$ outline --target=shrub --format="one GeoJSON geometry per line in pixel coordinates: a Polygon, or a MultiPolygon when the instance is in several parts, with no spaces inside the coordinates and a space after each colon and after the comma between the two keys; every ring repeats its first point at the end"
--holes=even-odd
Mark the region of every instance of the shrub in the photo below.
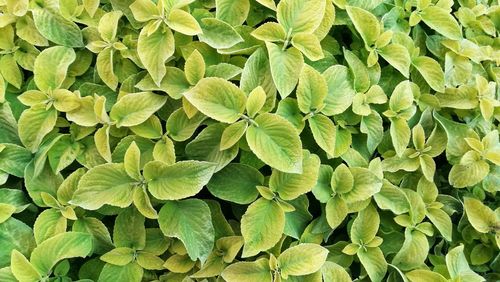
{"type": "Polygon", "coordinates": [[[499,87],[499,47],[500,7],[496,1],[218,0],[0,0],[0,231],[0,281],[225,281],[229,282],[318,281],[471,281],[500,280],[500,198],[499,87]]]}

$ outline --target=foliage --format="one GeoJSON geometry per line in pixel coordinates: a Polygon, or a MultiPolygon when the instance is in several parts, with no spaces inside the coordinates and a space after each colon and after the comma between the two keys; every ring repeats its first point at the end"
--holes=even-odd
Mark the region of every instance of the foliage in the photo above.
{"type": "Polygon", "coordinates": [[[391,1],[329,0],[0,0],[0,281],[132,281],[226,282],[443,281],[500,281],[500,140],[500,67],[500,8],[498,1],[442,0],[391,1]]]}

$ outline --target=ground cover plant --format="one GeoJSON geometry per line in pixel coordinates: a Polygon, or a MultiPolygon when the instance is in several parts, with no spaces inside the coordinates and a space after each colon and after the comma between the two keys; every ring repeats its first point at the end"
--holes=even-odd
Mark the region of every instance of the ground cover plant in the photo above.
{"type": "Polygon", "coordinates": [[[117,0],[0,0],[0,281],[48,281],[317,282],[352,281],[467,282],[500,280],[500,145],[499,141],[500,9],[498,1],[470,0],[117,0]]]}

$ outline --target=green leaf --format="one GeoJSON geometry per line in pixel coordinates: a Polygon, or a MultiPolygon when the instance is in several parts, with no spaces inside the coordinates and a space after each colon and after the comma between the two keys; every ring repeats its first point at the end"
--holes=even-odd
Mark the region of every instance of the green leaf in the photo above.
{"type": "Polygon", "coordinates": [[[384,133],[383,121],[381,117],[377,112],[372,110],[368,116],[363,116],[361,120],[360,129],[361,132],[367,134],[367,147],[370,152],[373,152],[382,141],[384,133]]]}
{"type": "Polygon", "coordinates": [[[238,143],[245,133],[248,126],[247,122],[243,120],[242,120],[228,126],[224,131],[220,142],[220,150],[225,150],[229,149],[235,145],[237,143],[238,143]]]}
{"type": "Polygon", "coordinates": [[[175,50],[175,43],[172,31],[168,28],[162,26],[154,32],[148,35],[148,28],[143,28],[139,36],[137,44],[137,50],[139,58],[157,86],[159,86],[166,73],[165,61],[172,56],[175,50]]]}
{"type": "Polygon", "coordinates": [[[76,55],[73,49],[71,48],[60,46],[55,46],[43,50],[36,58],[34,64],[34,79],[36,84],[39,89],[45,92],[60,88],[67,75],[68,67],[76,60],[76,55]]]}
{"type": "Polygon", "coordinates": [[[462,39],[462,32],[461,28],[453,16],[445,9],[436,5],[431,5],[421,11],[419,14],[424,23],[433,29],[445,36],[449,38],[454,40],[458,40],[462,39]]]}
{"type": "Polygon", "coordinates": [[[303,151],[302,166],[302,174],[280,172],[279,170],[273,170],[273,171],[269,180],[269,188],[274,192],[278,193],[281,199],[286,200],[292,200],[308,192],[313,188],[317,181],[319,172],[320,160],[318,156],[306,150],[303,151]]]}
{"type": "Polygon", "coordinates": [[[245,93],[229,81],[219,78],[211,77],[213,78],[205,78],[199,81],[197,85],[184,95],[192,105],[193,104],[199,111],[216,120],[227,123],[234,123],[244,113],[246,101],[246,97],[245,93]]]}
{"type": "Polygon", "coordinates": [[[124,208],[129,206],[132,202],[132,189],[136,180],[129,177],[123,164],[110,163],[94,167],[87,172],[81,179],[78,184],[78,189],[76,190],[70,203],[74,204],[89,210],[95,210],[107,204],[124,208]]]}
{"type": "Polygon", "coordinates": [[[295,34],[301,32],[312,33],[319,27],[323,18],[323,14],[325,13],[325,1],[321,0],[302,1],[300,0],[285,0],[278,2],[276,15],[279,23],[283,26],[286,34],[295,34]]]}
{"type": "Polygon", "coordinates": [[[354,89],[358,92],[366,92],[369,88],[371,83],[370,81],[370,77],[368,72],[368,68],[366,66],[355,54],[348,50],[344,48],[343,51],[344,55],[344,59],[345,59],[351,71],[352,77],[353,75],[354,89]]]}
{"type": "Polygon", "coordinates": [[[500,219],[498,219],[494,211],[480,201],[474,198],[464,197],[464,206],[467,217],[470,223],[478,232],[483,233],[488,233],[494,229],[497,228],[500,223],[500,219]]]}
{"type": "Polygon", "coordinates": [[[350,234],[352,242],[358,244],[366,244],[371,242],[375,237],[379,228],[380,220],[379,214],[376,209],[373,205],[368,205],[366,208],[359,212],[351,227],[351,234],[350,234]]]}
{"type": "Polygon", "coordinates": [[[13,144],[7,143],[0,146],[3,146],[3,148],[0,152],[0,170],[17,177],[24,177],[24,171],[26,167],[31,160],[32,159],[32,155],[30,151],[20,146],[13,144]]]}
{"type": "Polygon", "coordinates": [[[424,264],[428,254],[429,248],[429,244],[425,234],[417,230],[413,231],[406,229],[405,234],[405,240],[402,247],[392,260],[392,264],[393,264],[403,271],[407,271],[418,267],[424,264]]]}
{"type": "Polygon", "coordinates": [[[35,221],[33,228],[35,240],[38,245],[47,239],[51,238],[58,234],[66,232],[67,226],[67,222],[66,218],[62,216],[61,212],[55,209],[47,209],[40,213],[35,221]]]}
{"type": "Polygon", "coordinates": [[[361,263],[370,277],[371,281],[378,282],[382,281],[387,271],[387,263],[382,252],[379,248],[367,248],[365,252],[362,247],[357,253],[359,259],[361,263]]]}
{"type": "Polygon", "coordinates": [[[130,144],[130,145],[125,154],[124,159],[124,167],[127,174],[132,178],[139,180],[141,176],[140,169],[141,169],[140,164],[140,153],[141,153],[139,148],[134,141],[130,144]]]}
{"type": "Polygon", "coordinates": [[[48,275],[53,267],[60,261],[64,259],[78,257],[86,257],[92,252],[92,238],[89,234],[78,232],[65,232],[46,240],[37,246],[32,252],[30,260],[37,271],[43,276],[48,275]]]}
{"type": "Polygon", "coordinates": [[[128,264],[134,260],[134,250],[130,248],[124,247],[118,247],[106,253],[100,257],[101,260],[108,263],[115,265],[122,266],[128,264]]]}
{"type": "Polygon", "coordinates": [[[488,175],[489,171],[489,165],[483,160],[477,160],[466,165],[458,164],[453,166],[448,176],[449,183],[456,188],[462,188],[475,185],[484,179],[488,175]]]}
{"type": "Polygon", "coordinates": [[[304,243],[287,249],[278,257],[278,262],[281,270],[281,274],[285,279],[288,275],[301,276],[313,273],[319,270],[325,262],[328,254],[328,250],[321,246],[316,244],[304,243]]]}
{"type": "Polygon", "coordinates": [[[392,118],[390,128],[390,134],[392,138],[392,143],[396,152],[398,156],[402,156],[408,145],[410,140],[411,135],[411,131],[406,120],[401,118],[392,118]]]}
{"type": "Polygon", "coordinates": [[[170,13],[168,17],[168,21],[167,22],[168,26],[174,30],[186,35],[193,36],[202,33],[202,29],[196,20],[192,15],[187,12],[180,9],[173,9],[170,13]]]}
{"type": "Polygon", "coordinates": [[[260,111],[261,111],[264,106],[266,102],[266,94],[264,89],[260,86],[258,86],[253,90],[249,93],[248,98],[246,103],[246,107],[247,113],[250,118],[252,118],[260,111]]]}
{"type": "Polygon", "coordinates": [[[106,48],[97,55],[96,66],[99,76],[108,87],[115,90],[119,82],[114,70],[114,50],[111,48],[106,48]]]}
{"type": "Polygon", "coordinates": [[[0,57],[0,64],[2,64],[2,68],[0,69],[0,73],[5,81],[13,85],[17,88],[21,88],[21,86],[23,82],[23,74],[16,61],[13,55],[9,54],[7,54],[0,57]]]}
{"type": "Polygon", "coordinates": [[[84,47],[82,36],[82,33],[78,25],[62,16],[57,10],[57,8],[49,6],[37,7],[32,10],[34,23],[37,29],[43,37],[59,45],[70,47],[84,47]]]}
{"type": "Polygon", "coordinates": [[[426,215],[432,223],[439,231],[444,238],[448,241],[452,241],[452,232],[453,224],[450,217],[446,212],[441,209],[433,208],[428,208],[427,211],[426,215]]]}
{"type": "Polygon", "coordinates": [[[264,176],[256,169],[248,165],[236,163],[231,163],[221,170],[214,174],[207,185],[209,191],[215,196],[220,199],[233,202],[239,204],[248,204],[254,201],[258,197],[258,192],[255,186],[263,185],[264,181],[264,176]],[[234,175],[238,175],[238,177],[234,177],[234,175]]]}
{"type": "Polygon", "coordinates": [[[192,261],[199,259],[204,262],[212,250],[214,242],[214,232],[210,210],[207,204],[198,199],[189,199],[180,201],[169,201],[160,209],[158,221],[161,229],[165,236],[177,238],[182,241],[192,261]]]}
{"type": "Polygon", "coordinates": [[[304,113],[307,114],[321,109],[324,100],[327,94],[328,88],[325,80],[318,71],[308,65],[304,65],[304,67],[302,68],[296,92],[299,109],[304,113]]]}
{"type": "Polygon", "coordinates": [[[258,116],[255,121],[259,126],[251,125],[248,129],[246,135],[246,139],[250,148],[255,155],[264,162],[274,168],[289,173],[302,173],[302,149],[301,141],[295,128],[287,121],[278,115],[265,113],[258,116]]]}
{"type": "MultiPolygon", "coordinates": [[[[349,169],[353,177],[354,182],[351,190],[343,191],[337,188],[336,192],[342,193],[342,196],[346,203],[352,203],[365,200],[369,198],[379,192],[382,186],[382,180],[369,169],[358,167],[354,167],[349,169]]],[[[348,189],[349,185],[344,187],[348,189]]]]}
{"type": "Polygon", "coordinates": [[[267,282],[272,281],[271,269],[269,267],[269,262],[267,258],[262,258],[252,262],[240,262],[232,264],[225,268],[221,275],[224,280],[228,282],[247,282],[258,281],[267,282]]]}
{"type": "Polygon", "coordinates": [[[309,60],[313,61],[317,61],[324,58],[324,54],[319,41],[318,37],[316,35],[307,33],[298,33],[293,36],[292,41],[292,45],[304,54],[309,60]]]}
{"type": "Polygon", "coordinates": [[[28,282],[33,281],[31,282],[39,281],[42,277],[30,262],[26,258],[24,255],[15,249],[11,252],[11,260],[10,267],[13,274],[17,280],[24,282],[28,282]]]}
{"type": "Polygon", "coordinates": [[[140,22],[146,22],[155,19],[155,15],[159,15],[159,12],[156,6],[153,1],[147,0],[135,0],[129,7],[135,19],[140,22]]]}
{"type": "Polygon", "coordinates": [[[336,133],[336,129],[335,125],[332,120],[325,116],[321,114],[317,114],[308,119],[310,129],[316,142],[330,157],[335,155],[335,151],[336,133]]]}
{"type": "Polygon", "coordinates": [[[205,62],[202,56],[199,52],[198,50],[194,50],[186,61],[185,64],[184,68],[185,74],[187,81],[193,85],[195,85],[204,77],[205,73],[205,62]]]}
{"type": "Polygon", "coordinates": [[[196,195],[209,181],[214,171],[215,164],[206,162],[192,161],[184,161],[176,163],[172,165],[168,165],[162,162],[154,161],[147,164],[144,168],[144,176],[148,184],[148,189],[155,198],[165,200],[177,200],[196,195]]]}
{"type": "Polygon", "coordinates": [[[325,97],[324,104],[324,108],[320,111],[328,116],[336,115],[344,112],[351,105],[355,92],[353,88],[353,81],[349,72],[348,68],[342,65],[334,65],[323,72],[323,76],[327,82],[328,90],[327,96],[325,97]]]}
{"type": "Polygon", "coordinates": [[[123,96],[112,108],[110,114],[111,119],[115,121],[117,127],[126,126],[126,127],[133,126],[143,123],[145,121],[165,104],[167,97],[155,94],[151,92],[140,92],[138,93],[134,93],[123,96]]]}
{"type": "Polygon", "coordinates": [[[283,41],[285,40],[287,35],[286,35],[284,30],[282,26],[279,24],[275,22],[267,22],[259,26],[250,34],[254,37],[262,41],[276,42],[277,41],[283,41]]]}
{"type": "Polygon", "coordinates": [[[368,46],[372,46],[380,35],[380,24],[378,19],[371,13],[361,8],[353,6],[345,6],[346,10],[354,26],[361,36],[367,47],[368,46]]]}
{"type": "Polygon", "coordinates": [[[330,227],[334,229],[338,227],[344,220],[347,216],[348,212],[348,208],[345,202],[342,198],[338,197],[331,197],[326,204],[325,211],[326,215],[326,219],[330,227]]]}
{"type": "Polygon", "coordinates": [[[98,278],[98,282],[112,282],[117,280],[121,281],[140,282],[142,279],[144,271],[142,267],[135,262],[133,262],[123,266],[119,266],[110,264],[105,264],[98,278]]]}
{"type": "Polygon", "coordinates": [[[345,269],[341,266],[335,263],[327,260],[321,269],[322,276],[324,281],[339,282],[350,282],[352,281],[349,275],[345,269]]]}
{"type": "Polygon", "coordinates": [[[24,146],[32,152],[36,152],[41,144],[43,139],[54,127],[56,123],[57,117],[57,112],[54,108],[46,109],[45,105],[40,104],[23,111],[19,119],[19,136],[24,146]]]}
{"type": "Polygon", "coordinates": [[[232,47],[237,44],[244,41],[240,34],[229,24],[221,20],[214,18],[205,18],[201,20],[201,25],[202,33],[198,35],[199,41],[207,43],[211,47],[215,49],[223,49],[232,47]]]}
{"type": "Polygon", "coordinates": [[[233,26],[237,26],[243,24],[247,18],[248,14],[250,10],[250,0],[216,0],[216,17],[221,20],[228,23],[233,26]]]}
{"type": "Polygon", "coordinates": [[[420,56],[413,59],[412,63],[413,65],[423,77],[432,89],[438,92],[445,92],[445,87],[444,74],[438,62],[428,57],[424,56],[420,56]]]}
{"type": "Polygon", "coordinates": [[[0,241],[0,247],[3,251],[0,254],[0,265],[4,267],[9,265],[11,261],[11,252],[15,249],[22,253],[23,255],[28,256],[36,245],[31,227],[27,225],[21,221],[11,217],[5,221],[0,225],[0,235],[3,238],[7,238],[0,241]]]}
{"type": "Polygon", "coordinates": [[[277,202],[260,198],[249,206],[241,220],[241,232],[245,241],[242,257],[249,257],[257,255],[259,252],[268,250],[278,243],[281,238],[285,225],[285,213],[277,202]]]}
{"type": "Polygon", "coordinates": [[[131,207],[125,209],[116,217],[114,226],[113,231],[113,239],[115,247],[126,247],[134,249],[144,249],[146,241],[146,232],[144,224],[145,220],[144,216],[138,212],[135,208],[131,207]]]}
{"type": "Polygon", "coordinates": [[[472,270],[470,268],[467,261],[463,251],[465,246],[461,245],[450,250],[446,256],[446,265],[451,278],[452,279],[460,280],[465,279],[468,281],[486,281],[484,278],[477,274],[472,270]]]}
{"type": "Polygon", "coordinates": [[[390,44],[382,48],[378,49],[378,54],[382,56],[388,63],[396,69],[404,76],[407,78],[409,77],[409,70],[411,63],[411,58],[409,53],[407,49],[403,45],[397,44],[390,44]]]}
{"type": "Polygon", "coordinates": [[[301,70],[304,64],[303,56],[299,50],[293,47],[283,50],[277,45],[272,43],[266,42],[266,45],[268,50],[271,72],[274,83],[282,99],[286,98],[294,89],[298,81],[301,70]]]}

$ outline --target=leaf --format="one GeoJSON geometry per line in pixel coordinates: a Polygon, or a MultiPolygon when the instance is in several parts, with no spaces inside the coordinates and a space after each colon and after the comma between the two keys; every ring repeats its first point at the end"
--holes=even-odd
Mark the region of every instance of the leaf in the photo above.
{"type": "MultiPolygon", "coordinates": [[[[376,175],[368,169],[359,167],[354,167],[349,169],[353,177],[353,184],[352,189],[348,190],[350,186],[343,186],[347,190],[343,191],[336,187],[338,193],[342,193],[342,196],[346,203],[352,203],[365,200],[369,198],[379,192],[382,186],[382,180],[376,175]]],[[[346,177],[343,174],[342,177],[346,177]]]]}
{"type": "Polygon", "coordinates": [[[249,93],[248,98],[246,103],[246,107],[247,113],[250,118],[252,118],[260,111],[261,111],[264,106],[266,102],[266,94],[264,89],[260,86],[258,86],[253,90],[249,93]]]}
{"type": "Polygon", "coordinates": [[[322,74],[327,83],[328,89],[327,97],[326,95],[324,102],[324,108],[320,111],[328,116],[336,115],[344,112],[351,105],[355,92],[353,88],[353,81],[347,67],[340,65],[335,65],[330,67],[326,70],[322,74]]]}
{"type": "Polygon", "coordinates": [[[406,273],[407,278],[412,282],[429,281],[444,282],[449,281],[445,278],[440,274],[436,272],[433,272],[429,270],[421,269],[417,269],[406,273]]]}
{"type": "Polygon", "coordinates": [[[257,255],[259,252],[268,250],[278,243],[282,235],[283,230],[285,226],[285,213],[277,202],[260,198],[249,206],[241,220],[241,232],[243,236],[245,244],[244,245],[242,257],[249,257],[257,255]]]}
{"type": "Polygon", "coordinates": [[[451,39],[456,40],[460,40],[462,37],[462,33],[461,28],[457,22],[451,14],[445,9],[437,6],[431,5],[421,11],[419,14],[423,22],[433,29],[445,36],[451,39]]]}
{"type": "Polygon", "coordinates": [[[118,247],[108,252],[100,257],[101,260],[108,263],[115,265],[122,266],[128,264],[134,260],[134,250],[126,247],[118,247]]]}
{"type": "Polygon", "coordinates": [[[321,0],[302,1],[300,0],[282,0],[277,6],[277,13],[276,13],[278,21],[283,27],[285,29],[285,33],[290,34],[295,34],[301,32],[312,33],[318,28],[321,23],[325,9],[325,1],[321,0]]]}
{"type": "Polygon", "coordinates": [[[78,189],[76,190],[70,203],[74,204],[89,210],[95,210],[101,207],[105,204],[121,207],[128,207],[132,202],[132,190],[135,180],[129,177],[126,172],[123,164],[110,163],[94,167],[87,172],[81,179],[78,184],[78,189]]]}
{"type": "Polygon", "coordinates": [[[196,195],[209,181],[214,171],[215,166],[213,163],[194,161],[189,160],[176,163],[172,165],[168,165],[162,162],[156,161],[148,163],[144,168],[144,176],[148,184],[148,189],[155,198],[165,200],[176,200],[185,198],[196,195]]]}
{"type": "Polygon", "coordinates": [[[464,197],[464,208],[467,215],[468,220],[473,227],[480,233],[488,233],[492,230],[496,228],[500,222],[493,210],[491,209],[480,201],[476,199],[468,197],[464,197]]]}
{"type": "Polygon", "coordinates": [[[139,180],[141,176],[140,169],[141,171],[140,162],[140,153],[141,153],[139,148],[134,141],[133,141],[127,150],[124,157],[124,167],[126,172],[129,176],[130,177],[139,180]]]}
{"type": "Polygon", "coordinates": [[[235,30],[232,26],[225,22],[215,18],[203,18],[201,22],[202,33],[198,35],[199,40],[206,43],[210,46],[215,49],[223,49],[232,47],[238,43],[244,41],[240,34],[235,30]]]}
{"type": "Polygon", "coordinates": [[[283,41],[285,40],[287,35],[286,35],[284,30],[282,26],[278,23],[274,22],[266,22],[260,26],[255,29],[251,34],[251,35],[259,40],[264,41],[274,42],[279,41],[283,41]]]}
{"type": "Polygon", "coordinates": [[[329,251],[323,247],[316,244],[304,243],[287,249],[278,257],[278,262],[281,270],[281,274],[285,279],[288,275],[301,276],[313,273],[319,270],[325,262],[329,251]]]}
{"type": "Polygon", "coordinates": [[[391,118],[390,133],[392,138],[392,142],[395,150],[398,156],[402,156],[408,145],[410,140],[411,135],[411,131],[407,123],[407,121],[401,118],[391,118]]]}
{"type": "Polygon", "coordinates": [[[200,111],[206,115],[216,120],[227,123],[233,123],[241,117],[245,110],[246,96],[242,90],[232,83],[220,78],[205,78],[199,81],[197,85],[185,94],[186,99],[200,111]]]}
{"type": "Polygon", "coordinates": [[[302,145],[296,130],[291,124],[282,117],[272,114],[265,113],[258,116],[255,120],[259,127],[253,125],[248,128],[246,135],[246,139],[250,148],[255,155],[264,162],[272,167],[287,173],[300,173],[302,170],[302,145]]]}
{"type": "Polygon", "coordinates": [[[298,81],[304,62],[303,57],[299,50],[293,47],[284,51],[277,45],[272,43],[266,42],[266,46],[268,50],[271,72],[274,83],[282,99],[286,98],[294,89],[298,81]]]}
{"type": "Polygon", "coordinates": [[[432,223],[439,231],[444,238],[448,241],[452,241],[452,231],[453,225],[450,217],[446,212],[441,209],[433,208],[428,208],[427,211],[426,215],[432,223]]]}
{"type": "Polygon", "coordinates": [[[132,282],[140,282],[142,279],[144,271],[142,267],[137,264],[135,261],[124,266],[118,266],[110,264],[105,264],[98,278],[98,282],[110,282],[118,280],[126,280],[132,282]]]}
{"type": "Polygon", "coordinates": [[[78,232],[65,232],[46,240],[37,246],[33,251],[30,258],[31,263],[42,276],[48,275],[53,267],[60,261],[64,259],[78,257],[86,257],[92,252],[92,238],[89,234],[78,232]]]}
{"type": "Polygon", "coordinates": [[[427,257],[429,250],[429,244],[425,234],[416,230],[411,232],[408,228],[405,232],[405,240],[402,247],[392,260],[392,263],[400,269],[404,271],[410,270],[423,265],[427,257]]]}
{"type": "Polygon", "coordinates": [[[378,53],[392,66],[396,69],[404,76],[407,78],[409,77],[409,70],[411,63],[411,58],[409,53],[407,49],[403,45],[397,44],[390,44],[382,48],[378,49],[378,53]]]}
{"type": "Polygon", "coordinates": [[[367,134],[367,147],[370,152],[373,152],[382,141],[384,132],[383,121],[380,115],[377,112],[373,111],[367,116],[363,116],[361,120],[360,129],[361,132],[367,134]]]}
{"type": "Polygon", "coordinates": [[[20,146],[8,143],[2,145],[5,147],[0,151],[0,170],[17,177],[24,177],[24,171],[26,167],[31,160],[32,159],[32,155],[30,151],[20,146]]]}
{"type": "Polygon", "coordinates": [[[151,20],[155,18],[154,16],[159,14],[159,12],[156,6],[153,1],[147,0],[135,0],[129,7],[135,19],[140,22],[146,22],[151,20]]]}
{"type": "Polygon", "coordinates": [[[185,64],[184,68],[185,74],[187,81],[193,85],[195,85],[204,77],[205,73],[205,62],[202,56],[199,52],[198,50],[194,50],[186,61],[185,64]]]}
{"type": "Polygon", "coordinates": [[[249,204],[257,198],[258,192],[255,186],[263,185],[264,181],[264,176],[256,169],[248,165],[236,163],[231,163],[221,170],[214,174],[207,185],[209,191],[215,196],[220,199],[233,202],[239,204],[249,204]],[[238,177],[234,177],[234,175],[238,175],[238,177]]]}
{"type": "Polygon", "coordinates": [[[269,180],[269,188],[274,192],[278,193],[281,199],[286,200],[292,200],[310,191],[315,184],[318,178],[320,159],[315,155],[306,150],[303,151],[302,166],[302,174],[291,173],[287,173],[276,170],[273,171],[269,180]]]}
{"type": "Polygon", "coordinates": [[[354,89],[358,92],[366,92],[369,88],[371,83],[368,71],[368,69],[362,61],[353,53],[347,49],[343,49],[344,57],[351,71],[353,78],[354,89]]]}
{"type": "Polygon", "coordinates": [[[379,226],[380,222],[380,218],[378,213],[376,209],[373,205],[368,205],[366,208],[359,212],[351,227],[351,239],[353,243],[362,244],[366,244],[371,242],[375,237],[377,233],[379,226]]]}
{"type": "Polygon", "coordinates": [[[68,67],[76,60],[76,55],[73,49],[71,48],[60,46],[55,46],[43,50],[36,58],[34,64],[34,79],[36,84],[39,89],[45,92],[60,88],[67,75],[68,67]]]}
{"type": "Polygon", "coordinates": [[[484,160],[480,160],[464,165],[458,164],[453,166],[448,176],[448,179],[451,185],[456,188],[462,188],[475,185],[484,179],[488,175],[489,171],[489,166],[484,160]]]}
{"type": "Polygon", "coordinates": [[[111,119],[115,121],[117,127],[126,126],[126,127],[135,126],[144,122],[164,105],[168,97],[155,94],[151,92],[140,92],[138,93],[134,93],[123,96],[112,108],[110,114],[111,119]]]}
{"type": "Polygon", "coordinates": [[[161,229],[165,236],[174,237],[182,241],[192,261],[199,259],[203,262],[206,260],[213,247],[214,241],[214,232],[210,210],[207,204],[198,199],[187,199],[180,201],[169,201],[160,209],[158,221],[161,229]]]}
{"type": "Polygon", "coordinates": [[[41,104],[32,107],[24,111],[21,115],[19,119],[19,136],[24,146],[32,152],[36,152],[41,144],[43,139],[54,127],[56,123],[57,117],[57,112],[53,107],[47,110],[43,104],[41,104]]]}
{"type": "Polygon", "coordinates": [[[202,33],[202,29],[196,20],[192,15],[187,12],[180,9],[173,9],[170,13],[168,17],[168,21],[167,22],[168,26],[174,30],[186,35],[193,36],[202,33]]]}
{"type": "Polygon", "coordinates": [[[325,211],[326,215],[326,219],[330,227],[334,229],[338,227],[343,221],[347,216],[348,212],[348,208],[344,200],[339,197],[331,197],[326,204],[325,211]]]}
{"type": "Polygon", "coordinates": [[[327,260],[321,269],[322,276],[324,281],[341,282],[350,282],[352,281],[349,275],[345,269],[341,266],[335,263],[327,260]]]}
{"type": "Polygon", "coordinates": [[[165,63],[170,56],[172,56],[175,50],[175,43],[172,31],[169,29],[162,26],[152,33],[148,35],[148,28],[143,28],[139,36],[137,44],[137,50],[139,58],[157,86],[159,86],[166,73],[165,63]]]}
{"type": "Polygon", "coordinates": [[[47,209],[40,213],[35,221],[33,228],[35,240],[38,245],[44,241],[58,234],[66,232],[67,225],[67,221],[58,210],[54,209],[47,209]]]}
{"type": "Polygon", "coordinates": [[[248,126],[247,122],[243,120],[235,123],[227,127],[223,132],[220,144],[220,150],[225,150],[229,149],[239,142],[242,137],[245,133],[248,126]]]}
{"type": "Polygon", "coordinates": [[[310,129],[317,144],[330,156],[334,156],[335,152],[336,132],[336,128],[332,120],[322,114],[318,114],[313,116],[308,120],[310,129]]]}
{"type": "Polygon", "coordinates": [[[73,22],[63,17],[57,10],[52,7],[44,6],[46,7],[37,7],[32,10],[35,26],[42,36],[59,45],[70,47],[84,47],[82,36],[82,33],[78,26],[73,22]]]}
{"type": "Polygon", "coordinates": [[[367,250],[360,249],[357,253],[359,259],[361,263],[370,277],[371,281],[378,282],[382,281],[387,271],[387,263],[382,252],[379,248],[367,248],[367,250]]]}
{"type": "Polygon", "coordinates": [[[17,280],[25,282],[33,281],[39,281],[42,277],[30,262],[26,258],[24,255],[15,249],[11,252],[11,260],[10,267],[13,274],[17,280]]]}
{"type": "Polygon", "coordinates": [[[216,0],[216,17],[221,20],[228,23],[233,26],[242,25],[245,21],[247,17],[250,10],[250,0],[216,0]]]}
{"type": "Polygon", "coordinates": [[[451,279],[455,279],[459,280],[462,278],[468,281],[487,281],[479,275],[472,271],[469,266],[463,251],[465,246],[461,245],[450,250],[446,256],[446,265],[448,269],[451,279]]]}
{"type": "Polygon", "coordinates": [[[240,262],[232,264],[225,268],[221,275],[224,280],[228,282],[237,282],[268,281],[272,281],[271,271],[269,267],[269,263],[268,259],[262,258],[252,262],[240,262]]]}
{"type": "Polygon", "coordinates": [[[356,29],[360,34],[366,46],[372,46],[380,35],[380,24],[377,18],[371,13],[361,8],[353,6],[345,6],[346,10],[353,24],[356,29]]]}
{"type": "Polygon", "coordinates": [[[293,46],[303,53],[306,57],[312,61],[317,61],[324,58],[324,54],[319,41],[318,37],[316,35],[307,33],[298,33],[293,36],[292,41],[293,46]]]}
{"type": "Polygon", "coordinates": [[[413,59],[412,63],[415,67],[432,89],[438,92],[444,92],[445,90],[444,86],[445,84],[444,78],[444,74],[438,62],[428,57],[422,56],[413,59]]]}
{"type": "Polygon", "coordinates": [[[110,48],[106,48],[97,55],[96,65],[99,76],[103,81],[109,88],[115,90],[119,82],[114,70],[114,50],[110,48]]]}
{"type": "Polygon", "coordinates": [[[320,73],[308,65],[304,65],[304,67],[302,68],[296,92],[299,109],[306,114],[317,111],[317,110],[321,109],[324,100],[327,94],[327,85],[325,80],[320,73]]]}

